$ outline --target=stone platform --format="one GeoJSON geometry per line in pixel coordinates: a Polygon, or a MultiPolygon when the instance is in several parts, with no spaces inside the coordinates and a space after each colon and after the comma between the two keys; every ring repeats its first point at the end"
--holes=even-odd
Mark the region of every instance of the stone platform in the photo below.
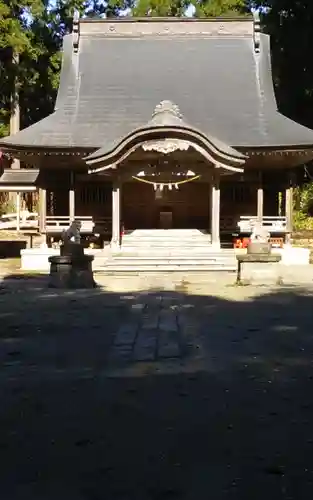
{"type": "MultiPolygon", "coordinates": [[[[211,235],[195,229],[190,230],[136,230],[124,236],[122,240],[122,247],[112,248],[108,245],[102,249],[86,249],[85,254],[94,255],[93,270],[111,273],[142,272],[174,272],[178,271],[187,272],[236,271],[236,252],[232,249],[218,249],[211,245],[211,235]]],[[[59,250],[45,247],[44,248],[26,249],[21,251],[21,268],[25,271],[34,271],[49,272],[48,258],[54,255],[59,255],[59,250]]],[[[309,249],[297,248],[286,245],[283,249],[276,249],[272,252],[282,255],[282,265],[305,265],[309,263],[309,249]]]]}
{"type": "Polygon", "coordinates": [[[238,264],[237,269],[237,283],[240,284],[282,284],[282,275],[281,256],[273,254],[265,254],[249,253],[244,255],[237,255],[237,260],[238,264]]]}
{"type": "MultiPolygon", "coordinates": [[[[122,242],[122,247],[112,248],[108,244],[104,249],[98,250],[85,249],[85,253],[94,256],[93,270],[99,270],[110,273],[139,272],[172,272],[180,270],[186,272],[195,271],[202,272],[219,270],[230,271],[235,271],[236,267],[235,253],[232,249],[228,250],[215,249],[211,244],[211,235],[200,231],[193,230],[136,230],[124,236],[122,242]]],[[[27,250],[21,251],[22,269],[26,271],[31,270],[49,271],[48,257],[59,254],[59,250],[47,248],[27,250]]]]}

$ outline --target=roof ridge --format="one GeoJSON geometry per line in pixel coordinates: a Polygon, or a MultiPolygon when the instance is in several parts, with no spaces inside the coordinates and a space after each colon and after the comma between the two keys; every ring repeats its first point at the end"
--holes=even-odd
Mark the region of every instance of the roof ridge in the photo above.
{"type": "Polygon", "coordinates": [[[120,23],[118,24],[127,23],[140,23],[144,22],[153,23],[158,22],[175,23],[182,22],[191,23],[214,22],[239,22],[249,22],[253,21],[254,15],[247,15],[245,16],[221,16],[201,18],[193,18],[181,16],[179,17],[152,17],[148,16],[142,17],[125,16],[121,17],[114,17],[104,18],[100,17],[86,18],[82,18],[78,21],[83,24],[104,23],[120,23]]]}
{"type": "Polygon", "coordinates": [[[147,37],[155,36],[160,37],[169,36],[173,37],[186,36],[210,37],[214,36],[223,37],[243,37],[252,38],[254,45],[254,50],[258,53],[260,46],[260,19],[257,11],[248,16],[197,18],[177,17],[143,17],[101,18],[89,18],[79,19],[79,15],[76,11],[73,20],[73,37],[74,35],[73,48],[74,52],[79,52],[79,41],[80,35],[87,37],[101,36],[108,37],[147,37]]]}

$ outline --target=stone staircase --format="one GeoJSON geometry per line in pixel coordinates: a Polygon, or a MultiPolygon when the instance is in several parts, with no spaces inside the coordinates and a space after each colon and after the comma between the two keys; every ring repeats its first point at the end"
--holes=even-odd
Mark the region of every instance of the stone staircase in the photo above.
{"type": "Polygon", "coordinates": [[[108,248],[107,255],[98,256],[94,266],[95,270],[102,271],[110,274],[136,272],[175,272],[179,271],[188,272],[231,271],[235,271],[236,267],[235,252],[231,249],[213,250],[210,235],[191,229],[193,230],[136,230],[124,236],[121,249],[114,252],[108,248]]]}

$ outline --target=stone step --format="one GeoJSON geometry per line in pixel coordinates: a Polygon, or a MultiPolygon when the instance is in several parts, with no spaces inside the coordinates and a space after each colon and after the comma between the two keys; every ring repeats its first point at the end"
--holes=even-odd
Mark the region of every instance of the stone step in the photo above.
{"type": "Polygon", "coordinates": [[[153,233],[147,232],[143,232],[139,233],[135,231],[131,233],[124,233],[123,236],[125,238],[132,238],[130,237],[137,238],[169,238],[167,239],[182,238],[209,238],[212,236],[207,233],[199,231],[192,232],[181,232],[177,231],[169,232],[163,231],[153,233]]]}
{"type": "Polygon", "coordinates": [[[125,246],[117,250],[113,248],[111,253],[118,254],[123,254],[138,253],[142,254],[159,253],[169,252],[179,254],[179,252],[192,254],[195,253],[199,254],[200,253],[207,254],[218,251],[217,249],[212,247],[208,245],[180,245],[178,244],[174,246],[165,245],[159,245],[155,244],[150,246],[125,246]]]}
{"type": "MultiPolygon", "coordinates": [[[[183,250],[185,249],[192,253],[193,248],[200,250],[212,252],[234,252],[234,249],[231,247],[222,248],[218,248],[210,244],[191,244],[185,245],[184,242],[177,242],[177,244],[172,244],[168,242],[167,243],[163,242],[165,243],[159,246],[157,243],[149,245],[144,244],[128,245],[124,244],[118,248],[118,252],[128,251],[132,248],[136,250],[143,250],[149,251],[154,248],[158,248],[159,250],[166,249],[172,250],[176,251],[180,249],[183,250]]],[[[111,246],[110,249],[111,252],[111,246]]]]}
{"type": "Polygon", "coordinates": [[[126,241],[164,241],[174,241],[178,240],[191,241],[195,241],[199,240],[204,241],[211,241],[211,235],[197,231],[182,231],[176,230],[174,231],[159,231],[155,232],[143,231],[135,231],[129,234],[124,234],[122,238],[123,242],[126,241]]]}
{"type": "Polygon", "coordinates": [[[126,234],[124,232],[123,238],[127,239],[128,238],[134,238],[141,239],[146,238],[155,239],[159,238],[170,239],[180,238],[185,239],[208,238],[210,239],[211,235],[207,233],[203,233],[199,231],[200,232],[189,232],[185,233],[181,232],[172,232],[168,233],[166,232],[150,233],[146,232],[139,233],[135,232],[126,234]]]}
{"type": "Polygon", "coordinates": [[[140,242],[145,241],[197,241],[211,241],[211,237],[207,235],[182,236],[178,235],[173,236],[159,235],[154,236],[144,235],[140,236],[136,235],[126,235],[122,236],[122,242],[132,241],[136,241],[140,242]]]}
{"type": "Polygon", "coordinates": [[[193,246],[198,245],[209,246],[211,245],[211,241],[207,239],[202,239],[198,238],[193,240],[191,239],[178,239],[180,238],[172,239],[145,239],[139,240],[136,238],[131,239],[122,239],[122,247],[133,245],[136,246],[148,246],[158,244],[162,245],[166,244],[172,246],[176,246],[177,244],[181,245],[183,244],[193,246]]]}
{"type": "Polygon", "coordinates": [[[160,243],[156,242],[149,244],[140,244],[142,245],[135,244],[129,245],[131,244],[124,245],[117,251],[128,251],[132,249],[137,250],[145,251],[143,250],[150,251],[154,248],[158,250],[167,249],[173,249],[175,252],[179,249],[185,249],[191,252],[195,249],[197,250],[208,251],[212,250],[217,251],[216,247],[213,247],[209,244],[186,244],[183,242],[178,242],[174,244],[168,243],[170,242],[164,243],[160,243]]]}
{"type": "Polygon", "coordinates": [[[219,262],[223,263],[226,262],[230,262],[235,263],[236,259],[229,256],[205,256],[195,257],[186,255],[184,256],[134,256],[130,257],[124,256],[116,256],[112,257],[107,260],[108,263],[112,262],[121,263],[159,263],[171,262],[180,263],[193,263],[214,262],[219,262]]]}
{"type": "Polygon", "coordinates": [[[104,277],[109,276],[116,276],[123,279],[123,282],[132,279],[132,277],[140,277],[144,280],[148,275],[149,279],[154,278],[156,287],[161,283],[166,283],[169,276],[171,286],[182,286],[191,284],[198,285],[221,282],[225,284],[234,284],[235,273],[234,270],[228,270],[225,272],[221,272],[216,268],[208,271],[198,270],[189,270],[188,272],[179,270],[171,271],[163,274],[159,271],[154,270],[148,271],[138,271],[134,270],[120,271],[95,270],[95,277],[96,281],[98,276],[104,277]]]}
{"type": "Polygon", "coordinates": [[[200,264],[194,265],[180,264],[176,265],[170,264],[165,264],[153,265],[155,264],[137,265],[132,266],[126,265],[120,265],[112,263],[111,265],[106,264],[104,267],[100,268],[94,267],[94,271],[113,272],[118,272],[122,273],[133,272],[145,272],[143,271],[152,272],[167,272],[182,271],[186,272],[217,271],[233,272],[237,269],[235,265],[221,265],[220,263],[212,264],[200,264]]]}
{"type": "Polygon", "coordinates": [[[129,257],[138,256],[143,257],[147,256],[174,257],[193,257],[197,258],[206,257],[224,256],[231,257],[235,257],[234,251],[232,249],[228,249],[220,251],[212,248],[198,248],[200,247],[189,249],[191,248],[178,248],[180,247],[172,248],[166,248],[153,247],[149,248],[124,248],[120,251],[112,251],[111,255],[115,257],[121,256],[122,257],[129,257]]]}
{"type": "Polygon", "coordinates": [[[164,236],[168,238],[172,236],[172,237],[193,236],[210,236],[209,234],[198,229],[137,229],[125,233],[124,237],[134,236],[139,237],[148,236],[152,237],[159,236],[164,236]]]}
{"type": "Polygon", "coordinates": [[[121,272],[142,271],[187,271],[218,271],[222,270],[229,271],[233,271],[237,268],[237,263],[234,251],[232,250],[198,253],[189,251],[184,253],[180,250],[173,253],[169,250],[161,252],[157,249],[152,252],[145,253],[139,252],[132,254],[123,253],[112,255],[108,258],[102,260],[102,265],[100,255],[94,265],[94,269],[101,269],[112,272],[115,271],[121,272]]]}
{"type": "Polygon", "coordinates": [[[181,242],[192,243],[196,243],[198,242],[203,244],[205,243],[209,244],[211,243],[211,239],[206,237],[202,238],[196,237],[198,238],[178,238],[180,237],[172,238],[144,238],[146,237],[140,238],[135,237],[129,238],[123,237],[122,240],[122,244],[136,243],[141,244],[145,243],[162,242],[160,243],[165,242],[174,243],[178,241],[181,242]]]}

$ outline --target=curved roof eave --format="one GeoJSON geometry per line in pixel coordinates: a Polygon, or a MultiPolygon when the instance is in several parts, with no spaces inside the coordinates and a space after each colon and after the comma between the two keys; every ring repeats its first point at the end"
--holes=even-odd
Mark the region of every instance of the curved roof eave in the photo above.
{"type": "Polygon", "coordinates": [[[246,156],[233,148],[218,141],[207,137],[199,131],[190,127],[184,126],[162,126],[158,125],[141,128],[136,130],[124,138],[113,150],[109,151],[102,148],[87,156],[84,160],[89,167],[101,164],[100,170],[108,169],[114,164],[118,164],[125,160],[129,155],[148,141],[160,141],[168,139],[177,139],[187,142],[211,162],[216,164],[227,165],[232,169],[242,171],[241,166],[246,162],[246,156]]]}
{"type": "Polygon", "coordinates": [[[101,163],[101,169],[109,168],[113,164],[118,164],[124,160],[147,140],[156,140],[177,139],[187,141],[205,157],[213,163],[219,164],[220,163],[235,167],[242,165],[245,161],[246,156],[231,147],[212,137],[208,137],[199,130],[189,125],[184,121],[177,105],[170,101],[164,100],[159,103],[156,107],[149,122],[144,126],[134,130],[123,138],[114,148],[109,151],[104,148],[102,148],[88,156],[85,161],[88,166],[101,163]]]}

